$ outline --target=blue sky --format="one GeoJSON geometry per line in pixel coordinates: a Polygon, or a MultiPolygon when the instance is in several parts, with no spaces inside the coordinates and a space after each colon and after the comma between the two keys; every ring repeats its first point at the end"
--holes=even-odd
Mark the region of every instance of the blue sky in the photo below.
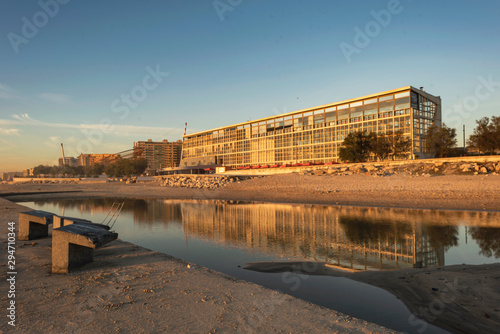
{"type": "Polygon", "coordinates": [[[424,86],[427,92],[443,97],[443,122],[460,129],[458,139],[462,142],[462,124],[466,125],[469,135],[479,117],[500,115],[500,69],[498,62],[500,47],[500,1],[379,1],[217,0],[111,1],[52,0],[30,1],[4,0],[0,5],[0,171],[14,171],[42,164],[55,164],[60,156],[60,142],[64,143],[67,157],[82,153],[114,153],[132,148],[134,140],[180,140],[186,121],[189,133],[329,103],[410,85],[417,87],[424,86]],[[347,44],[355,51],[346,56],[344,51],[347,44]],[[380,21],[376,21],[373,13],[379,13],[380,21]],[[359,31],[368,36],[360,40],[359,31]]]}

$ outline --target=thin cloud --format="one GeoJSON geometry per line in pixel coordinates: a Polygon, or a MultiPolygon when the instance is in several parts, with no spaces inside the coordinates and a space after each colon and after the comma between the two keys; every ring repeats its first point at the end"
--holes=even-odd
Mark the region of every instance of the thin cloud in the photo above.
{"type": "Polygon", "coordinates": [[[71,97],[67,95],[62,94],[48,93],[44,93],[37,95],[38,98],[54,103],[59,104],[63,104],[68,102],[71,101],[71,97]]]}
{"type": "Polygon", "coordinates": [[[50,136],[48,141],[45,141],[44,144],[49,147],[52,148],[57,147],[61,142],[61,137],[57,136],[50,136]]]}
{"type": "Polygon", "coordinates": [[[0,99],[15,100],[22,100],[22,101],[26,100],[23,96],[13,90],[7,86],[3,84],[0,83],[0,99]]]}
{"type": "Polygon", "coordinates": [[[27,122],[30,123],[40,123],[40,122],[32,118],[26,113],[22,114],[16,114],[12,115],[12,118],[24,123],[15,123],[18,124],[23,124],[27,122]]]}
{"type": "Polygon", "coordinates": [[[96,130],[104,132],[115,135],[128,136],[132,134],[144,134],[152,136],[156,135],[175,134],[182,134],[183,129],[179,128],[152,127],[148,126],[123,125],[113,124],[103,130],[103,125],[99,124],[78,124],[58,123],[46,122],[37,120],[26,114],[16,114],[12,115],[13,120],[0,119],[0,124],[31,126],[52,128],[61,129],[92,130],[96,130]]]}
{"type": "Polygon", "coordinates": [[[0,128],[0,135],[18,135],[20,131],[18,130],[20,129],[8,129],[0,128]]]}

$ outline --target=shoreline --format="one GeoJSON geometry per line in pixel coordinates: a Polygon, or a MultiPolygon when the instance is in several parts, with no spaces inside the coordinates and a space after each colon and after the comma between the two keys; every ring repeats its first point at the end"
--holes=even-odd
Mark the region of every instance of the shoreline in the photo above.
{"type": "MultiPolygon", "coordinates": [[[[80,191],[72,193],[22,195],[23,200],[35,200],[49,196],[54,199],[67,198],[111,197],[126,198],[201,199],[244,201],[253,201],[269,203],[330,205],[419,209],[500,212],[500,175],[479,176],[463,175],[445,175],[429,177],[415,177],[401,174],[382,177],[376,177],[360,174],[338,176],[328,175],[317,176],[290,174],[278,174],[232,183],[217,189],[199,189],[175,187],[166,187],[154,182],[127,184],[120,182],[112,182],[93,184],[0,184],[0,195],[5,192],[14,193],[30,192],[34,190],[53,191],[80,191]]],[[[7,197],[16,200],[19,195],[11,195],[7,197]]]]}
{"type": "MultiPolygon", "coordinates": [[[[500,311],[495,304],[500,298],[500,263],[489,265],[469,265],[403,270],[387,272],[368,272],[346,273],[332,269],[336,276],[345,277],[385,289],[398,297],[414,312],[420,317],[443,328],[456,332],[487,333],[500,325],[500,311]],[[444,303],[443,311],[432,308],[444,301],[442,293],[452,289],[456,292],[451,303],[444,303]],[[477,285],[479,277],[482,283],[477,285]]],[[[12,200],[20,199],[27,201],[42,199],[56,200],[61,199],[96,198],[102,197],[212,200],[255,201],[254,198],[262,196],[257,202],[264,203],[347,206],[352,206],[350,199],[353,195],[359,196],[359,180],[372,179],[363,175],[324,177],[290,175],[286,176],[273,176],[245,181],[215,190],[172,189],[150,184],[132,184],[108,183],[88,185],[18,185],[14,187],[0,186],[0,194],[8,189],[17,193],[30,190],[56,190],[61,191],[78,188],[82,192],[50,194],[8,196],[12,200]],[[284,198],[282,190],[289,188],[304,178],[309,180],[307,190],[299,196],[295,195],[284,198]],[[339,186],[338,181],[342,181],[339,193],[328,193],[316,204],[316,198],[308,196],[339,186]],[[338,201],[343,203],[335,204],[331,201],[338,201]],[[330,184],[324,181],[337,181],[330,184]],[[275,202],[269,201],[271,197],[275,202]]],[[[444,176],[417,180],[417,194],[422,195],[434,194],[438,196],[450,191],[448,198],[470,209],[458,209],[456,203],[441,209],[447,210],[492,213],[500,212],[500,177],[494,176],[488,177],[486,186],[484,178],[468,176],[452,177],[444,176]],[[450,186],[435,191],[433,183],[437,178],[441,184],[446,183],[450,186]],[[476,200],[471,201],[467,207],[464,202],[471,193],[476,200]],[[484,199],[484,193],[488,193],[490,200],[482,201],[477,199],[484,199]],[[466,189],[461,193],[456,191],[457,185],[466,189]],[[457,179],[462,182],[451,183],[451,179],[457,179]]],[[[406,209],[402,204],[413,204],[407,209],[438,210],[434,208],[422,208],[418,203],[428,203],[433,200],[424,197],[396,202],[399,206],[392,205],[391,200],[404,195],[397,189],[391,197],[382,197],[370,203],[371,208],[406,209]]],[[[95,261],[81,270],[67,277],[86,275],[94,268],[109,273],[97,257],[95,261]]],[[[383,189],[399,186],[403,176],[388,182],[387,178],[377,178],[377,186],[383,189]]],[[[366,188],[373,186],[373,182],[368,182],[361,190],[366,192],[366,188]]],[[[367,325],[363,323],[357,329],[365,331],[367,325]]],[[[116,256],[129,256],[117,250],[116,256]]],[[[129,247],[143,249],[130,243],[129,247]]],[[[286,318],[279,307],[280,316],[286,318]]],[[[329,309],[334,315],[339,313],[329,309]]],[[[289,320],[280,325],[286,326],[289,320]]],[[[95,253],[103,252],[107,247],[95,253]]],[[[46,277],[37,277],[43,281],[46,277]]],[[[111,246],[112,250],[118,246],[111,246]]]]}

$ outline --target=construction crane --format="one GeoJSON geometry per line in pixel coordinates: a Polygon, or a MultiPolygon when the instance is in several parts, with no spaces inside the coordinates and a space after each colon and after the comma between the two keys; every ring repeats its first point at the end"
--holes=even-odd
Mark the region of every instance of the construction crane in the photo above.
{"type": "MultiPolygon", "coordinates": [[[[184,136],[186,136],[187,130],[187,122],[185,124],[184,131],[183,142],[184,140],[184,136]]],[[[182,145],[181,148],[181,154],[180,159],[182,162],[183,156],[183,151],[184,145],[182,145]]]]}
{"type": "Polygon", "coordinates": [[[65,157],[64,152],[63,143],[61,143],[62,157],[62,166],[63,166],[67,165],[65,163],[65,157]]]}

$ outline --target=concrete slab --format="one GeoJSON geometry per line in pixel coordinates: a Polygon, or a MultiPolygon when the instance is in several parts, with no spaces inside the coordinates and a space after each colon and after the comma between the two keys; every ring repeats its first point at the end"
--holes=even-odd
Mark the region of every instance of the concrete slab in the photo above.
{"type": "Polygon", "coordinates": [[[35,210],[31,211],[23,212],[19,214],[19,231],[18,240],[31,240],[48,236],[48,225],[53,223],[53,213],[40,210],[35,210]]]}
{"type": "Polygon", "coordinates": [[[73,217],[63,216],[54,215],[53,220],[53,229],[60,228],[60,227],[70,225],[78,222],[79,223],[83,222],[86,223],[93,223],[90,221],[85,219],[73,217]]]}
{"type": "Polygon", "coordinates": [[[93,251],[107,243],[117,239],[118,233],[111,232],[104,228],[99,224],[78,222],[70,225],[63,226],[53,230],[52,237],[52,273],[67,273],[71,270],[84,264],[93,261],[93,251]]]}

